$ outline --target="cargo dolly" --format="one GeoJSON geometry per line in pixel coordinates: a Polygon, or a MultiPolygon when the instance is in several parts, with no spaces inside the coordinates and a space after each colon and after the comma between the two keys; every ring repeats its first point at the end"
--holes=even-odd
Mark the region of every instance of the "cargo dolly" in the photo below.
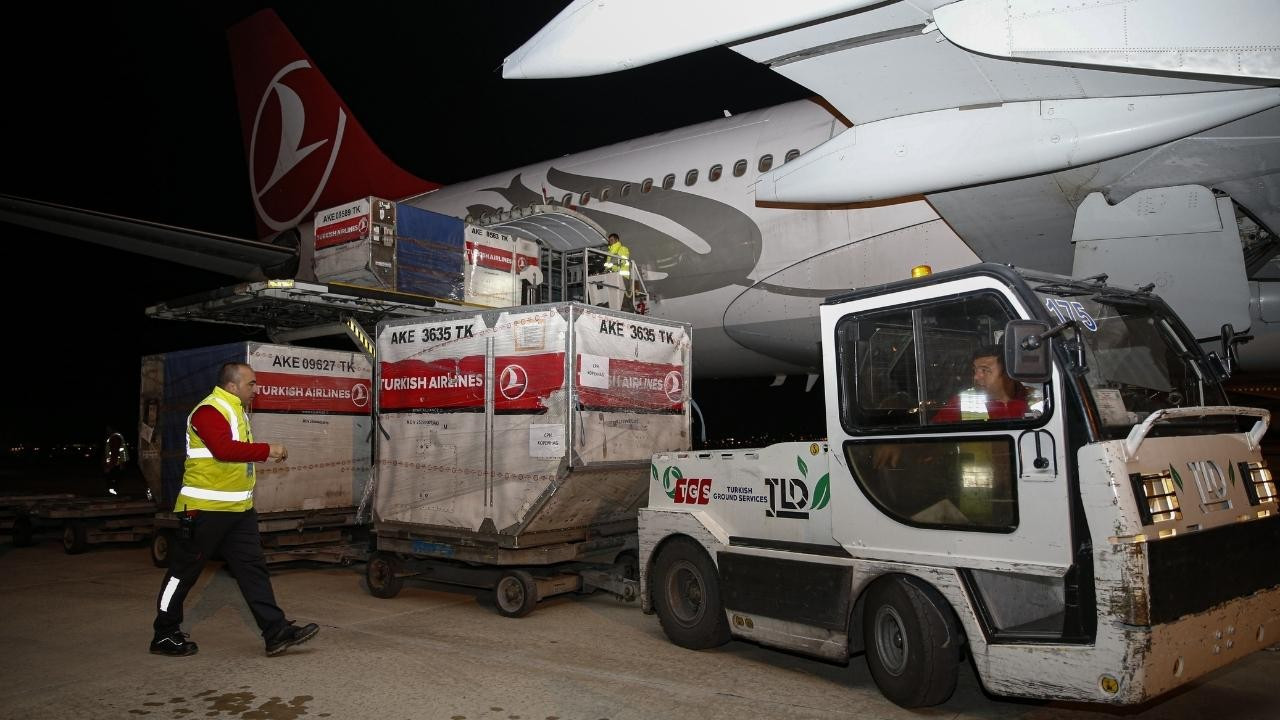
{"type": "Polygon", "coordinates": [[[32,526],[28,513],[31,507],[39,502],[53,500],[65,500],[75,497],[70,493],[46,493],[42,494],[16,494],[0,496],[0,534],[11,535],[14,546],[29,546],[32,542],[32,526]]]}
{"type": "MultiPolygon", "coordinates": [[[[267,565],[298,561],[344,564],[365,560],[369,555],[368,525],[358,522],[355,507],[308,511],[260,513],[258,525],[267,565]]],[[[156,513],[154,532],[151,536],[151,560],[156,567],[167,567],[173,542],[180,526],[178,516],[171,512],[156,513]]]]}
{"type": "Polygon", "coordinates": [[[601,589],[629,602],[635,600],[639,592],[635,524],[633,519],[581,533],[579,539],[544,538],[549,543],[525,547],[511,547],[514,537],[495,535],[485,537],[466,532],[453,536],[423,532],[423,528],[393,523],[378,523],[376,546],[366,565],[366,581],[369,592],[378,598],[393,598],[401,591],[406,578],[491,590],[497,611],[504,616],[516,618],[529,614],[540,600],[566,593],[588,594],[601,589]]]}
{"type": "Polygon", "coordinates": [[[112,542],[135,542],[148,539],[152,534],[155,506],[151,500],[102,497],[79,497],[57,496],[51,498],[34,501],[21,510],[13,519],[13,537],[15,546],[27,546],[33,543],[36,535],[53,528],[61,528],[63,549],[68,554],[84,553],[90,545],[112,542]]]}

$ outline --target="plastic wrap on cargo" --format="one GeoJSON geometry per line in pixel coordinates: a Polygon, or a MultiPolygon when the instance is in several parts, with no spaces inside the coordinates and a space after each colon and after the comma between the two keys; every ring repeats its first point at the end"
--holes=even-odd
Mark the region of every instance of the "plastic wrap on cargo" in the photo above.
{"type": "Polygon", "coordinates": [[[398,291],[451,300],[463,300],[465,294],[463,222],[458,219],[402,204],[397,207],[396,286],[398,291]]]}
{"type": "Polygon", "coordinates": [[[636,315],[620,315],[587,305],[575,316],[576,388],[575,456],[583,463],[649,458],[658,446],[685,449],[687,442],[689,388],[687,384],[688,374],[689,336],[686,327],[665,325],[636,315]]]}
{"type": "Polygon", "coordinates": [[[187,417],[194,408],[215,386],[219,369],[225,362],[245,362],[255,369],[258,384],[250,419],[256,441],[282,443],[290,449],[288,462],[257,465],[254,504],[259,513],[345,508],[357,506],[369,481],[371,457],[371,365],[367,356],[357,353],[246,342],[148,356],[142,359],[142,391],[139,436],[140,462],[144,476],[163,509],[170,509],[180,489],[185,459],[187,417]]]}
{"type": "Polygon", "coordinates": [[[396,206],[390,201],[369,197],[339,206],[318,211],[315,215],[314,226],[315,243],[312,264],[315,277],[322,282],[345,282],[375,288],[393,288],[395,280],[393,269],[395,248],[396,206]]]}
{"type": "Polygon", "coordinates": [[[465,259],[465,302],[490,307],[512,307],[520,304],[523,295],[522,281],[536,285],[542,282],[538,246],[534,242],[490,229],[466,224],[465,229],[466,254],[465,259]]]}
{"type": "Polygon", "coordinates": [[[378,411],[385,440],[379,444],[374,520],[467,531],[515,534],[531,529],[554,530],[631,519],[646,490],[649,457],[656,451],[688,448],[687,370],[691,359],[687,326],[565,303],[383,323],[378,329],[378,411]]]}
{"type": "Polygon", "coordinates": [[[313,270],[317,279],[323,282],[341,282],[381,289],[393,289],[394,279],[392,249],[374,246],[370,240],[361,240],[316,251],[313,260],[313,270]]]}

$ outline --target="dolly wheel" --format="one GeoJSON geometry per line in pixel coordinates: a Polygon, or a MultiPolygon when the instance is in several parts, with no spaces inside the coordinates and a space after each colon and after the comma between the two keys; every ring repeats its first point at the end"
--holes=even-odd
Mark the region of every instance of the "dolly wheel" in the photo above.
{"type": "Polygon", "coordinates": [[[367,562],[366,569],[366,582],[370,593],[376,597],[386,599],[396,596],[403,586],[403,579],[397,574],[399,570],[399,563],[396,557],[389,553],[380,551],[374,553],[367,562]]]}
{"type": "Polygon", "coordinates": [[[509,570],[504,572],[499,579],[495,588],[495,602],[499,613],[507,617],[519,618],[529,614],[534,608],[537,602],[537,591],[535,581],[529,572],[521,570],[509,570]]]}
{"type": "Polygon", "coordinates": [[[173,537],[170,531],[166,529],[158,529],[153,532],[151,539],[150,552],[152,561],[154,566],[160,568],[167,568],[169,565],[169,558],[173,541],[173,537]]]}
{"type": "Polygon", "coordinates": [[[83,523],[75,521],[71,521],[64,524],[63,539],[63,546],[66,554],[79,554],[84,552],[88,549],[87,534],[87,529],[83,523]]]}

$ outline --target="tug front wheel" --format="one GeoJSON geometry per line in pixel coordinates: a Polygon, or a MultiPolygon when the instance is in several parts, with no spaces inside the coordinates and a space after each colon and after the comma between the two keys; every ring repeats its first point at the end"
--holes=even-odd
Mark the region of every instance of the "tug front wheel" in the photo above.
{"type": "Polygon", "coordinates": [[[940,704],[953,695],[957,682],[961,637],[948,605],[921,582],[901,575],[877,580],[868,591],[863,618],[863,630],[866,647],[866,660],[877,686],[888,699],[905,708],[925,707],[940,704]]]}

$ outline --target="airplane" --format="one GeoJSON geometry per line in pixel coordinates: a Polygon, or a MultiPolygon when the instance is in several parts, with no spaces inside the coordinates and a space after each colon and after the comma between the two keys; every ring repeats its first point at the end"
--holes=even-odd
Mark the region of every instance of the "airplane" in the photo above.
{"type": "MultiPolygon", "coordinates": [[[[140,251],[240,277],[284,273],[310,278],[311,212],[367,195],[392,198],[568,248],[602,244],[606,231],[621,233],[651,293],[651,313],[693,323],[696,346],[694,376],[713,377],[808,374],[811,384],[818,370],[816,304],[834,292],[900,279],[922,262],[939,271],[990,258],[980,223],[963,220],[975,211],[960,199],[946,204],[951,192],[979,192],[984,186],[940,193],[927,188],[890,197],[804,198],[788,197],[783,172],[809,166],[817,153],[848,135],[851,117],[862,123],[866,118],[824,101],[801,101],[724,118],[443,187],[415,178],[384,156],[273,11],[262,11],[234,27],[230,34],[237,93],[261,241],[240,240],[10,197],[0,198],[0,219],[140,251]]],[[[1276,126],[1271,97],[1185,111],[1206,127],[1180,125],[1178,130],[1197,138],[1236,132],[1235,123],[1258,106],[1264,129],[1276,126]]],[[[1262,138],[1257,154],[1274,170],[1275,143],[1262,138]]],[[[1232,83],[1176,79],[1207,91],[1232,83]]],[[[786,30],[801,21],[774,13],[773,21],[786,30]]],[[[1266,172],[1238,177],[1267,185],[1266,172]]],[[[554,20],[582,9],[591,3],[575,3],[554,20]]],[[[862,17],[846,7],[836,21],[862,17]]],[[[995,233],[987,243],[1013,246],[995,233]]],[[[764,41],[763,30],[751,29],[746,36],[764,41]]],[[[1025,254],[1028,266],[1045,250],[1025,254]]],[[[1266,212],[1256,211],[1261,225],[1271,222],[1266,212]]],[[[819,26],[814,18],[796,32],[819,26]]],[[[509,63],[503,73],[516,74],[516,63],[509,63]]],[[[898,3],[880,3],[870,13],[898,3]]]]}
{"type": "Polygon", "coordinates": [[[1201,337],[1212,337],[1221,323],[1250,328],[1255,339],[1241,350],[1245,367],[1274,369],[1280,357],[1280,267],[1276,230],[1280,228],[1280,79],[1280,4],[1263,0],[1127,0],[1123,2],[1067,3],[1056,0],[806,0],[781,4],[765,0],[685,2],[670,0],[574,1],[504,62],[504,77],[515,79],[580,77],[622,71],[722,45],[820,94],[845,121],[832,138],[756,178],[755,200],[770,207],[828,207],[922,197],[981,259],[1079,276],[1107,273],[1114,284],[1153,285],[1201,337]]]}

